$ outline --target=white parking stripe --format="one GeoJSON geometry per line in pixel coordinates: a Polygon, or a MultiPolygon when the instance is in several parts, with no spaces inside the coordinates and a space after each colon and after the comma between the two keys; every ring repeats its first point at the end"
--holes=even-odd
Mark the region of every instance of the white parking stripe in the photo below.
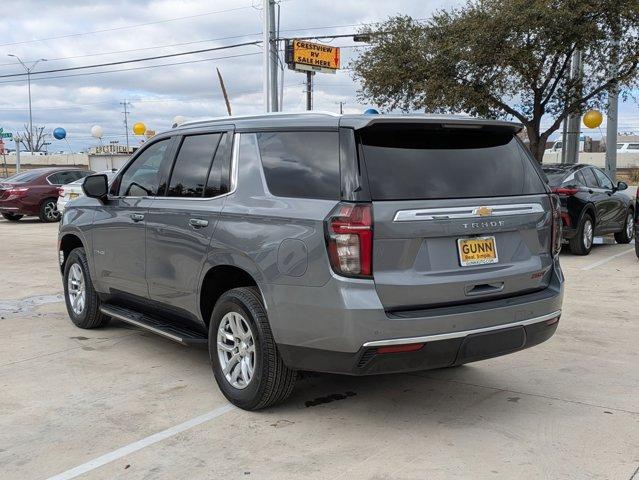
{"type": "Polygon", "coordinates": [[[75,478],[83,474],[149,446],[192,428],[221,416],[229,412],[235,408],[232,405],[228,404],[217,408],[207,413],[132,443],[78,466],[64,472],[48,478],[47,480],[67,480],[75,478]]]}
{"type": "Polygon", "coordinates": [[[611,256],[584,267],[580,270],[590,270],[602,265],[614,259],[627,254],[631,252],[634,252],[634,248],[627,250],[617,254],[611,256]]]}

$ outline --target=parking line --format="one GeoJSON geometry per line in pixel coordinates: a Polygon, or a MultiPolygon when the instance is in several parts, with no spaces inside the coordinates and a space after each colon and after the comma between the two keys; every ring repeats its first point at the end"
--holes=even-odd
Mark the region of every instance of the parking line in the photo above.
{"type": "Polygon", "coordinates": [[[584,267],[580,270],[590,270],[602,265],[614,259],[634,251],[634,248],[627,250],[617,254],[611,256],[584,267]]]}
{"type": "Polygon", "coordinates": [[[175,426],[159,432],[108,453],[83,464],[56,475],[48,478],[47,480],[67,480],[75,478],[83,474],[149,446],[221,416],[235,409],[232,405],[227,404],[200,416],[194,418],[175,426]]]}

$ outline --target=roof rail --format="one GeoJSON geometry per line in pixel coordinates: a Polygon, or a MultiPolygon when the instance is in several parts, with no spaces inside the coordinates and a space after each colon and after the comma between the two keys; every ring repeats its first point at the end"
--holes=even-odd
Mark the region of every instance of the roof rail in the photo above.
{"type": "Polygon", "coordinates": [[[276,116],[303,116],[324,115],[328,115],[334,117],[338,117],[341,115],[336,113],[327,111],[302,111],[300,112],[273,112],[258,114],[235,116],[227,116],[206,118],[198,120],[193,120],[185,122],[177,126],[176,128],[181,128],[186,126],[190,126],[213,122],[234,120],[239,119],[257,119],[276,116]]]}

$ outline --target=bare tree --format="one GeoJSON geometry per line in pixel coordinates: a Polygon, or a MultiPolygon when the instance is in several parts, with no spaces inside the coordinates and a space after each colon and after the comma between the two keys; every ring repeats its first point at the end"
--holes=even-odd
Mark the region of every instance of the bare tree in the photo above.
{"type": "Polygon", "coordinates": [[[20,134],[21,140],[20,142],[26,151],[41,152],[44,145],[49,134],[44,134],[45,126],[40,127],[35,125],[33,128],[33,146],[31,143],[32,140],[29,131],[28,125],[24,124],[24,132],[20,134]]]}

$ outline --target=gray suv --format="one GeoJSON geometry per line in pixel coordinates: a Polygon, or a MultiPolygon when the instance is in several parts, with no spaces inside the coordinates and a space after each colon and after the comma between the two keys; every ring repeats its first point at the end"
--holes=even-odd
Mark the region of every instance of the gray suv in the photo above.
{"type": "Polygon", "coordinates": [[[65,208],[59,232],[59,256],[69,317],[80,328],[102,327],[112,318],[141,327],[180,343],[208,345],[213,373],[222,392],[235,405],[253,411],[284,400],[291,393],[298,371],[315,371],[357,375],[402,372],[449,367],[516,351],[545,341],[554,334],[562,310],[563,277],[558,258],[561,242],[560,205],[545,183],[545,177],[516,135],[522,126],[507,122],[446,116],[334,115],[317,113],[300,113],[227,118],[184,124],[147,142],[108,185],[106,175],[90,175],[82,186],[86,194],[65,208]]]}

